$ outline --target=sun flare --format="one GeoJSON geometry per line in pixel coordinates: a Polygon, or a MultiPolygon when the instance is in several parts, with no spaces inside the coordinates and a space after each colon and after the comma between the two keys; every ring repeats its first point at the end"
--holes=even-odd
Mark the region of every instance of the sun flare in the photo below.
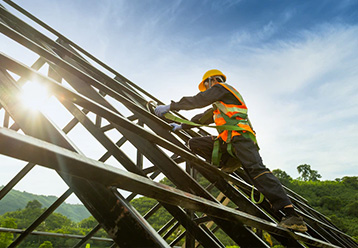
{"type": "Polygon", "coordinates": [[[20,97],[21,98],[21,102],[28,108],[34,110],[40,110],[45,104],[49,97],[49,93],[46,87],[43,85],[37,82],[32,81],[28,81],[27,83],[23,85],[22,89],[22,93],[20,97]]]}

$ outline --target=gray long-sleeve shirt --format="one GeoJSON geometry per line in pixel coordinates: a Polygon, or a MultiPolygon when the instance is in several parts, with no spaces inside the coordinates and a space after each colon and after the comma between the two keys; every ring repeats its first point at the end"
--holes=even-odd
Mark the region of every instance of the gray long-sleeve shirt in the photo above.
{"type": "MultiPolygon", "coordinates": [[[[170,109],[178,111],[181,110],[188,110],[205,107],[217,101],[221,101],[225,103],[225,104],[229,104],[242,105],[242,103],[228,90],[224,86],[217,84],[207,90],[203,92],[201,92],[194,96],[184,97],[177,102],[172,101],[170,105],[170,109]]],[[[212,113],[213,109],[207,109],[204,113],[196,115],[190,120],[193,122],[203,124],[209,124],[214,122],[212,118],[207,119],[204,123],[200,123],[200,118],[205,115],[211,110],[212,113]]],[[[192,126],[186,124],[182,124],[183,129],[191,128],[192,126]]]]}

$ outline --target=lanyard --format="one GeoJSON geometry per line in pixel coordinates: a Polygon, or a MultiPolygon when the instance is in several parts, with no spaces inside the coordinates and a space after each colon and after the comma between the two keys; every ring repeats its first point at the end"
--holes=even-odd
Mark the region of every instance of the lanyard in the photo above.
{"type": "MultiPolygon", "coordinates": [[[[169,113],[165,113],[167,114],[164,114],[164,117],[168,119],[176,122],[183,123],[194,126],[199,127],[206,127],[215,128],[219,131],[226,130],[233,131],[231,130],[240,131],[246,131],[246,130],[238,126],[226,125],[219,126],[205,125],[195,123],[175,116],[169,113]]],[[[218,165],[221,157],[221,153],[218,151],[220,146],[219,141],[220,140],[218,140],[214,142],[213,156],[212,160],[214,164],[218,165]]],[[[251,195],[251,199],[253,203],[258,204],[262,203],[264,199],[264,195],[260,192],[260,197],[258,201],[257,202],[254,198],[254,185],[252,188],[251,195]]],[[[233,156],[232,152],[229,152],[231,156],[233,156]]],[[[231,141],[230,144],[231,146],[231,141]]]]}

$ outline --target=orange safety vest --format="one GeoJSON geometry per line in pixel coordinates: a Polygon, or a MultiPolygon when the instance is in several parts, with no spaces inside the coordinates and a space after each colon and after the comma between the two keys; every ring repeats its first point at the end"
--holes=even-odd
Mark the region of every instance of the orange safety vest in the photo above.
{"type": "Polygon", "coordinates": [[[225,88],[237,98],[241,105],[227,104],[221,101],[216,101],[218,102],[213,103],[214,112],[212,113],[214,114],[213,118],[217,126],[228,125],[234,125],[239,127],[239,131],[233,130],[225,130],[220,131],[218,138],[220,137],[223,140],[228,143],[232,142],[231,141],[232,137],[239,135],[246,134],[246,132],[256,145],[256,136],[248,119],[248,115],[247,114],[248,110],[246,105],[241,95],[236,89],[229,85],[225,83],[218,83],[225,88]]]}

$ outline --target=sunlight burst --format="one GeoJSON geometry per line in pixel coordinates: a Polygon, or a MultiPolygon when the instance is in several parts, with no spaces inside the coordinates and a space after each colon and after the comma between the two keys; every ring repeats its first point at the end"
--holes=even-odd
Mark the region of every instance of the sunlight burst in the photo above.
{"type": "Polygon", "coordinates": [[[22,93],[20,97],[21,98],[21,102],[28,108],[34,110],[39,110],[44,106],[46,102],[49,97],[49,93],[46,87],[43,85],[37,82],[32,81],[28,81],[22,88],[22,93]]]}

